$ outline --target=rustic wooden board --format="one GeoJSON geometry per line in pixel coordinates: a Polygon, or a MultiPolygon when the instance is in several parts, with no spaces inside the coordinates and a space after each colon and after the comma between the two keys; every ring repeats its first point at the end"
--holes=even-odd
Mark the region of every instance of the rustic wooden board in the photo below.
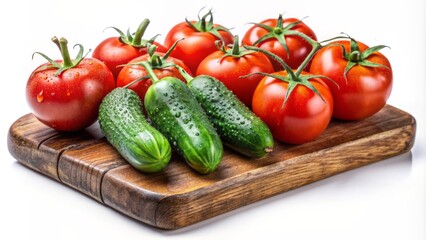
{"type": "Polygon", "coordinates": [[[110,144],[105,139],[96,124],[81,132],[64,134],[51,129],[38,122],[31,113],[18,119],[10,128],[8,136],[8,147],[11,154],[22,164],[80,191],[85,194],[106,205],[142,222],[164,229],[177,229],[212,217],[260,200],[313,182],[349,170],[382,160],[409,151],[414,143],[416,127],[415,119],[409,114],[387,104],[380,112],[365,120],[352,122],[333,121],[324,133],[315,141],[300,145],[289,145],[277,143],[272,153],[263,159],[248,159],[226,148],[223,160],[217,171],[209,175],[200,175],[189,168],[183,161],[174,155],[168,167],[161,173],[148,174],[139,172],[126,163],[110,144]]]}

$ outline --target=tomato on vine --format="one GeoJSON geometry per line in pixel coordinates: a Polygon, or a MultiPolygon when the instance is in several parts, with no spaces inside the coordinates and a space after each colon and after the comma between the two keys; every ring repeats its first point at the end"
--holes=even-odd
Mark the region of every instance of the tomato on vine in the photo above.
{"type": "Polygon", "coordinates": [[[142,38],[150,22],[149,19],[144,19],[140,24],[136,32],[133,34],[131,34],[128,29],[127,34],[125,34],[117,28],[111,27],[119,33],[120,37],[111,37],[104,40],[100,43],[96,47],[93,52],[92,57],[103,61],[113,73],[115,80],[123,67],[121,65],[127,64],[131,60],[139,56],[141,56],[147,53],[147,44],[153,44],[157,46],[157,52],[166,52],[167,48],[155,41],[156,36],[155,36],[148,40],[142,38]]]}
{"type": "Polygon", "coordinates": [[[338,119],[347,120],[359,120],[371,116],[380,110],[385,104],[391,93],[393,77],[390,63],[386,57],[378,51],[387,46],[381,45],[370,48],[366,45],[351,38],[348,40],[341,40],[332,42],[317,52],[311,63],[310,72],[313,74],[325,75],[334,80],[336,84],[331,84],[327,83],[332,92],[335,104],[334,105],[333,116],[338,119]]]}
{"type": "Polygon", "coordinates": [[[178,42],[178,40],[166,53],[156,52],[156,46],[152,45],[147,48],[149,48],[148,53],[142,56],[136,58],[132,60],[127,64],[123,68],[120,72],[117,78],[117,87],[121,87],[128,86],[128,88],[134,90],[138,94],[143,102],[146,93],[148,89],[152,84],[152,80],[148,77],[148,73],[145,67],[140,64],[141,62],[148,61],[152,65],[153,71],[156,74],[157,78],[161,79],[167,76],[175,77],[185,82],[185,78],[181,74],[174,66],[175,64],[181,67],[190,74],[193,74],[190,70],[180,59],[174,58],[169,56],[171,51],[172,51],[178,42]],[[136,80],[146,77],[146,79],[139,81],[136,80]]]}
{"type": "Polygon", "coordinates": [[[207,56],[199,65],[196,72],[196,75],[209,75],[219,80],[239,98],[247,107],[251,108],[253,95],[256,88],[263,76],[259,75],[252,75],[243,78],[241,77],[252,73],[259,72],[272,73],[274,70],[273,66],[266,55],[260,52],[246,49],[242,46],[239,46],[238,36],[235,36],[233,45],[226,46],[220,43],[219,50],[216,51],[207,56]]]}
{"type": "Polygon", "coordinates": [[[198,21],[190,21],[185,18],[185,21],[178,24],[171,28],[165,38],[164,44],[168,49],[177,41],[183,38],[172,52],[170,56],[180,59],[190,68],[191,72],[195,73],[200,62],[209,54],[217,50],[215,43],[217,40],[221,40],[225,44],[231,44],[233,41],[233,35],[229,30],[221,25],[213,23],[213,15],[210,9],[209,12],[202,17],[198,16],[198,21]]]}
{"type": "MultiPolygon", "coordinates": [[[[316,42],[317,38],[313,30],[307,25],[297,18],[289,18],[283,19],[281,13],[277,19],[267,19],[258,23],[252,23],[254,24],[245,34],[242,39],[242,44],[244,45],[255,46],[270,52],[280,57],[291,68],[296,70],[308,55],[312,49],[311,44],[306,40],[307,36],[316,42]],[[303,33],[304,37],[300,36],[303,33]]],[[[272,58],[270,58],[274,66],[276,72],[282,70],[281,64],[272,58]]]]}
{"type": "MultiPolygon", "coordinates": [[[[295,83],[290,78],[286,71],[280,71],[263,78],[256,89],[253,96],[253,112],[263,120],[269,127],[275,139],[279,141],[294,144],[302,144],[316,139],[327,127],[331,119],[333,106],[333,99],[329,89],[325,83],[319,78],[314,78],[299,80],[295,83]]],[[[307,74],[305,71],[301,74],[307,74]]]]}
{"type": "Polygon", "coordinates": [[[68,42],[65,38],[58,39],[55,37],[51,39],[60,49],[63,59],[54,61],[42,53],[38,52],[34,53],[44,57],[48,62],[35,69],[31,74],[27,82],[26,89],[26,99],[35,117],[46,125],[60,131],[77,131],[89,126],[97,120],[99,106],[103,98],[111,91],[115,88],[114,78],[111,72],[103,62],[93,58],[84,58],[83,53],[83,47],[79,43],[80,50],[75,60],[71,60],[67,46],[68,42]]]}
{"type": "MultiPolygon", "coordinates": [[[[314,75],[303,71],[311,58],[320,47],[319,43],[313,40],[309,40],[314,47],[308,56],[295,72],[281,59],[277,56],[261,49],[256,50],[264,52],[277,61],[283,66],[285,70],[272,73],[256,73],[265,76],[258,85],[254,93],[252,103],[252,110],[258,116],[268,125],[274,138],[279,141],[292,144],[302,144],[314,140],[324,132],[332,118],[333,102],[332,95],[327,85],[320,79],[324,76],[314,75]]],[[[246,46],[250,49],[257,49],[255,48],[246,46]]]]}

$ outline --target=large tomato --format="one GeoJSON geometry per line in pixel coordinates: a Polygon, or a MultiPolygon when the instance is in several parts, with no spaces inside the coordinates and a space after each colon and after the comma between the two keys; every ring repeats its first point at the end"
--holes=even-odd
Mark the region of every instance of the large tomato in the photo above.
{"type": "Polygon", "coordinates": [[[245,77],[241,77],[258,72],[270,73],[274,71],[273,65],[269,60],[267,56],[262,53],[253,51],[247,50],[238,46],[238,39],[234,39],[234,45],[232,48],[228,47],[216,51],[207,56],[199,65],[197,69],[196,75],[202,75],[202,74],[211,76],[223,82],[225,86],[229,89],[247,106],[251,109],[253,94],[258,84],[263,77],[264,76],[256,74],[245,77]]]}
{"type": "Polygon", "coordinates": [[[104,40],[100,43],[96,47],[93,52],[92,57],[103,61],[113,73],[115,80],[123,67],[119,65],[127,64],[131,60],[139,56],[141,56],[147,53],[147,44],[153,44],[157,46],[157,51],[162,52],[166,52],[167,50],[164,46],[159,43],[154,41],[155,37],[148,40],[142,39],[145,31],[149,23],[149,19],[145,19],[140,25],[138,29],[134,35],[128,33],[127,35],[126,35],[118,29],[113,28],[118,31],[121,37],[111,37],[104,40]]]}
{"type": "MultiPolygon", "coordinates": [[[[307,80],[318,92],[316,93],[305,85],[293,82],[282,81],[288,77],[287,71],[281,71],[272,74],[276,77],[268,76],[264,77],[259,84],[254,92],[252,108],[253,112],[261,118],[269,127],[275,139],[282,142],[293,144],[302,144],[313,140],[319,136],[327,127],[332,117],[333,101],[332,95],[328,87],[321,79],[315,78],[307,80]]],[[[308,74],[303,71],[302,74],[308,74]]]]}
{"type": "MultiPolygon", "coordinates": [[[[251,27],[245,34],[242,40],[243,45],[257,46],[258,47],[273,53],[285,61],[291,68],[296,69],[305,59],[312,49],[312,47],[310,43],[301,37],[295,34],[301,33],[316,41],[317,39],[313,30],[307,25],[298,19],[292,18],[282,19],[282,15],[279,15],[278,19],[267,19],[251,27]]],[[[276,71],[282,70],[281,64],[271,58],[273,64],[276,71]]]]}
{"type": "MultiPolygon", "coordinates": [[[[130,61],[120,72],[117,78],[117,87],[122,87],[127,85],[138,79],[149,75],[147,71],[142,65],[136,63],[146,61],[151,61],[153,58],[149,54],[145,54],[130,61]]],[[[191,75],[192,73],[188,67],[180,60],[172,57],[167,57],[164,59],[159,59],[166,54],[158,52],[155,58],[160,60],[160,62],[151,63],[154,67],[153,71],[159,79],[168,76],[175,77],[181,80],[186,83],[185,78],[181,74],[175,67],[166,65],[173,64],[178,65],[184,69],[187,73],[191,75]]],[[[139,81],[128,86],[128,88],[134,90],[139,96],[143,100],[148,89],[152,84],[152,80],[149,78],[139,81]]]]}
{"type": "Polygon", "coordinates": [[[310,72],[314,74],[324,75],[329,77],[334,80],[336,84],[327,82],[332,92],[334,100],[334,109],[333,114],[335,118],[346,120],[357,120],[365,118],[374,114],[380,110],[385,104],[391,92],[393,75],[390,63],[386,57],[377,51],[385,46],[379,46],[370,48],[361,42],[357,42],[352,39],[333,42],[328,45],[317,52],[311,63],[310,72]]]}
{"type": "MultiPolygon", "coordinates": [[[[99,106],[102,100],[115,86],[113,75],[104,63],[96,59],[87,58],[81,59],[77,59],[73,62],[69,57],[65,39],[58,40],[54,37],[53,41],[59,45],[60,44],[63,54],[64,60],[50,61],[40,66],[31,73],[26,86],[26,99],[35,117],[48,126],[60,131],[77,131],[89,126],[97,120],[99,106]]],[[[80,50],[81,54],[83,50],[81,46],[80,50]]]]}
{"type": "Polygon", "coordinates": [[[222,26],[217,24],[213,24],[212,19],[212,12],[210,11],[201,18],[199,16],[199,21],[190,21],[182,22],[171,28],[165,38],[164,45],[165,47],[170,48],[178,41],[184,39],[177,44],[175,49],[171,52],[171,56],[182,60],[190,69],[194,73],[195,73],[200,62],[209,54],[217,50],[215,43],[218,40],[222,40],[225,44],[229,44],[233,42],[233,36],[227,29],[222,26]],[[206,19],[210,16],[210,20],[206,19]]]}

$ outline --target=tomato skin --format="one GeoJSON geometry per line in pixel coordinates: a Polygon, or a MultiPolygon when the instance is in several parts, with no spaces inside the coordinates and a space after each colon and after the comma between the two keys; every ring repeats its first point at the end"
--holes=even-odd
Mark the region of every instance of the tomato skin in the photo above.
{"type": "MultiPolygon", "coordinates": [[[[287,52],[277,39],[274,38],[265,40],[260,43],[256,46],[263,49],[275,54],[285,61],[289,66],[291,68],[295,69],[301,64],[312,49],[312,46],[306,41],[300,37],[296,36],[288,35],[285,38],[290,54],[287,53],[287,52]]],[[[269,33],[267,30],[261,27],[255,25],[249,28],[242,39],[242,45],[248,45],[253,46],[256,41],[265,35],[269,33]]],[[[314,32],[309,26],[302,22],[300,22],[291,29],[305,34],[314,40],[317,40],[316,34],[314,32]]],[[[277,24],[277,19],[267,19],[261,22],[261,23],[274,28],[277,24]]],[[[283,20],[283,27],[284,27],[292,23],[300,21],[299,19],[295,18],[288,18],[283,20]]],[[[271,59],[271,61],[274,65],[275,71],[279,71],[282,70],[282,66],[275,60],[271,59]]]]}
{"type": "MultiPolygon", "coordinates": [[[[208,32],[200,32],[194,29],[186,22],[182,22],[172,27],[166,36],[164,42],[164,46],[169,49],[176,41],[181,40],[177,45],[175,49],[171,52],[171,56],[179,59],[183,61],[189,68],[191,72],[195,73],[200,62],[208,55],[213,52],[217,50],[215,43],[219,38],[208,32]],[[185,38],[182,40],[180,39],[185,38]]],[[[233,38],[232,34],[222,30],[217,31],[222,37],[225,43],[226,44],[233,44],[233,38]]],[[[196,21],[189,21],[195,25],[196,21]]],[[[221,25],[213,24],[213,26],[219,26],[221,25]]]]}
{"type": "MultiPolygon", "coordinates": [[[[252,110],[258,116],[267,124],[276,140],[287,143],[294,144],[302,144],[316,139],[327,127],[332,117],[333,101],[332,95],[326,84],[320,79],[315,78],[308,81],[319,91],[325,101],[311,90],[301,85],[297,85],[283,106],[284,99],[288,89],[288,83],[271,77],[264,77],[259,84],[254,93],[253,98],[252,110]]],[[[284,76],[288,75],[284,70],[273,74],[284,76]]]]}
{"type": "Polygon", "coordinates": [[[249,77],[240,78],[251,73],[259,72],[270,73],[274,71],[273,67],[267,56],[259,52],[255,52],[238,57],[228,56],[224,57],[225,53],[222,51],[215,51],[206,57],[199,65],[196,72],[196,75],[209,75],[223,82],[225,86],[233,92],[247,107],[251,108],[253,95],[256,88],[263,76],[256,74],[249,77]]]}
{"type": "MultiPolygon", "coordinates": [[[[137,65],[126,65],[120,72],[118,76],[116,81],[117,87],[122,87],[127,85],[137,79],[148,75],[147,71],[143,66],[137,65]]],[[[146,93],[148,89],[152,84],[152,80],[149,78],[135,83],[130,85],[128,88],[134,90],[138,94],[142,101],[143,101],[146,93]]],[[[166,67],[168,68],[157,69],[153,69],[154,72],[159,79],[168,76],[175,77],[181,80],[186,83],[185,79],[176,68],[172,67],[166,67]]],[[[180,66],[185,69],[188,74],[192,75],[192,73],[188,67],[180,60],[169,56],[166,61],[180,66]]],[[[148,60],[150,58],[149,54],[145,54],[130,61],[129,63],[134,63],[148,60]]],[[[164,56],[164,53],[155,53],[160,56],[164,56]]]]}
{"type": "Polygon", "coordinates": [[[32,72],[27,82],[26,89],[26,99],[35,117],[46,125],[59,131],[77,131],[89,126],[97,120],[99,106],[104,96],[115,88],[115,82],[112,74],[105,64],[96,59],[85,58],[76,66],[64,71],[60,75],[55,76],[57,69],[49,69],[41,70],[39,69],[47,64],[42,65],[32,72]]]}
{"type": "MultiPolygon", "coordinates": [[[[366,59],[371,62],[381,64],[388,67],[366,67],[357,65],[350,69],[347,75],[347,81],[344,76],[345,68],[348,62],[343,56],[342,50],[341,46],[327,46],[317,52],[311,63],[310,72],[313,74],[325,75],[334,80],[336,84],[332,82],[326,82],[332,92],[334,100],[334,107],[333,116],[338,119],[345,120],[359,120],[371,116],[380,110],[385,104],[391,93],[393,82],[393,76],[390,63],[386,57],[377,51],[366,59]]],[[[330,44],[342,44],[349,53],[350,49],[350,41],[336,41],[330,44]]],[[[364,43],[358,42],[359,49],[361,52],[368,48],[364,43]]]]}
{"type": "MultiPolygon", "coordinates": [[[[145,55],[147,52],[147,47],[136,47],[122,42],[119,37],[111,37],[104,40],[95,48],[93,52],[92,57],[100,60],[104,62],[108,67],[113,74],[115,79],[116,79],[119,73],[123,67],[118,65],[122,65],[126,64],[133,59],[139,56],[145,55]]],[[[161,52],[167,52],[167,48],[157,42],[152,43],[157,46],[156,51],[161,52]]]]}

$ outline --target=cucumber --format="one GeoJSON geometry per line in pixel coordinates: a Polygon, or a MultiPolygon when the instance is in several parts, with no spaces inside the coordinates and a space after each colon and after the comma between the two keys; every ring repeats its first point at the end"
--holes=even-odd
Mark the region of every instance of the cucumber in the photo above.
{"type": "Polygon", "coordinates": [[[274,142],[273,137],[267,125],[258,117],[244,104],[220,81],[212,77],[204,75],[200,75],[187,82],[190,90],[205,111],[225,145],[244,155],[254,158],[261,158],[273,150],[274,142]]]}
{"type": "Polygon", "coordinates": [[[171,146],[167,139],[161,133],[148,123],[142,111],[142,103],[138,95],[132,90],[125,88],[116,88],[104,97],[99,109],[99,122],[101,130],[110,144],[116,148],[123,158],[135,168],[145,172],[158,172],[165,168],[169,162],[171,157],[171,146]]]}
{"type": "Polygon", "coordinates": [[[213,172],[218,166],[221,161],[223,154],[223,146],[221,140],[207,116],[185,83],[173,77],[166,77],[153,83],[148,90],[145,96],[144,104],[149,117],[157,129],[164,134],[178,154],[183,157],[189,166],[199,173],[206,174],[213,172]]]}

